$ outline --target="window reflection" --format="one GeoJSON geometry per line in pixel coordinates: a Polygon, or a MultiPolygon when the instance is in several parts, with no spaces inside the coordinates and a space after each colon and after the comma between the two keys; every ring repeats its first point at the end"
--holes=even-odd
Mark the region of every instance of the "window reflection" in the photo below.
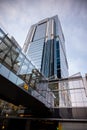
{"type": "Polygon", "coordinates": [[[16,84],[20,87],[22,87],[20,86],[24,84],[24,81],[22,79],[18,78],[17,79],[17,80],[16,84]]]}
{"type": "Polygon", "coordinates": [[[29,63],[27,59],[26,58],[23,62],[23,63],[21,67],[20,74],[26,74],[28,69],[29,63]]]}
{"type": "Polygon", "coordinates": [[[36,29],[36,30],[33,41],[39,39],[43,38],[44,36],[45,38],[46,28],[46,23],[44,23],[39,25],[38,25],[36,29]]]}
{"type": "Polygon", "coordinates": [[[0,75],[1,73],[4,77],[8,78],[9,74],[10,71],[5,67],[2,65],[0,69],[0,75]]]}
{"type": "Polygon", "coordinates": [[[41,39],[37,41],[31,43],[27,54],[27,58],[28,56],[39,70],[41,69],[41,62],[43,50],[44,43],[44,39],[41,39]]]}
{"type": "Polygon", "coordinates": [[[9,76],[9,80],[16,84],[17,78],[17,77],[14,73],[10,72],[9,76]]]}

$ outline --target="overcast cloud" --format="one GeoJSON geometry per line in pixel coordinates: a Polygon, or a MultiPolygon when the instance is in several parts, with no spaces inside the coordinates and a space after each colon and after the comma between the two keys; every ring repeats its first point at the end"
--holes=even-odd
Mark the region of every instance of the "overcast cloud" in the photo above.
{"type": "Polygon", "coordinates": [[[23,46],[26,36],[31,25],[34,24],[40,20],[44,19],[44,18],[53,16],[57,14],[59,17],[63,31],[65,38],[66,50],[68,59],[69,67],[69,71],[70,75],[74,74],[75,73],[80,72],[83,74],[87,73],[87,30],[87,1],[85,0],[0,0],[0,24],[3,25],[6,30],[12,35],[13,35],[20,45],[23,46]]]}

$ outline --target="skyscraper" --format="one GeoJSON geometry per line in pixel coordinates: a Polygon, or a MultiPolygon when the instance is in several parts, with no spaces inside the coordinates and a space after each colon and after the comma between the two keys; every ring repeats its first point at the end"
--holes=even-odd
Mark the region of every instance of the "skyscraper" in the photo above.
{"type": "Polygon", "coordinates": [[[66,55],[65,46],[65,42],[62,30],[60,23],[60,22],[57,15],[50,18],[47,18],[31,26],[30,30],[29,31],[23,47],[23,50],[29,58],[41,73],[48,78],[52,77],[55,78],[63,78],[68,76],[68,67],[66,55]]]}

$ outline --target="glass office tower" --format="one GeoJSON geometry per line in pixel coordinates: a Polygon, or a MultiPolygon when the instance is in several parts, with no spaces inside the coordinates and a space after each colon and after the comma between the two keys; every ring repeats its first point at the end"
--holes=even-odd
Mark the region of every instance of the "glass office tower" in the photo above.
{"type": "Polygon", "coordinates": [[[66,55],[65,46],[65,42],[62,30],[60,23],[60,22],[57,15],[50,18],[45,19],[31,26],[30,30],[29,31],[23,47],[23,51],[25,52],[27,56],[37,68],[42,74],[48,78],[63,78],[68,77],[68,67],[66,55]]]}

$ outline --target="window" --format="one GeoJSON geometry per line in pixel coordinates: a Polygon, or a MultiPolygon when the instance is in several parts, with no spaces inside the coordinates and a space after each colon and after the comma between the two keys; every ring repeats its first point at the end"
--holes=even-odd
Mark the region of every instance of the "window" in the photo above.
{"type": "Polygon", "coordinates": [[[46,23],[45,23],[38,25],[36,29],[33,41],[39,39],[43,38],[44,36],[45,38],[46,28],[46,23]]]}

